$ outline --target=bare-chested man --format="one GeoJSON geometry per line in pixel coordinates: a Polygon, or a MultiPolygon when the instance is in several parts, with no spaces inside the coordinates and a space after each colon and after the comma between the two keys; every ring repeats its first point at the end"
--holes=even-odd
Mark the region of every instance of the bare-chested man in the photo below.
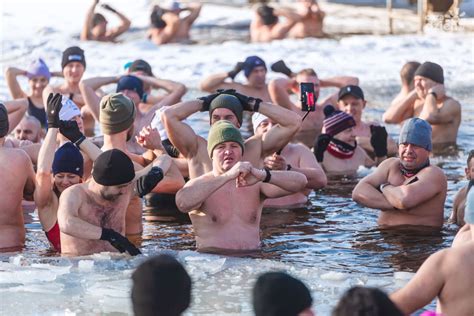
{"type": "Polygon", "coordinates": [[[431,126],[424,120],[417,118],[413,118],[405,122],[400,133],[399,142],[399,158],[389,158],[381,163],[374,172],[361,180],[353,190],[352,197],[358,203],[367,207],[381,210],[378,222],[380,226],[414,225],[441,227],[443,223],[444,204],[446,199],[447,183],[446,177],[440,168],[429,164],[429,156],[432,149],[431,136],[431,126]]]}
{"type": "Polygon", "coordinates": [[[229,121],[222,120],[213,124],[209,132],[207,150],[209,156],[212,160],[212,170],[188,182],[176,195],[176,202],[180,211],[189,213],[193,226],[198,250],[208,252],[218,252],[254,250],[260,248],[259,227],[263,203],[266,198],[276,198],[300,191],[304,188],[307,182],[306,178],[302,173],[290,171],[270,171],[255,168],[250,162],[243,161],[244,141],[238,129],[229,121]]]}
{"type": "Polygon", "coordinates": [[[235,65],[234,69],[228,72],[213,74],[201,81],[200,85],[200,89],[211,93],[215,92],[218,89],[234,89],[240,92],[240,93],[258,98],[266,102],[271,102],[271,99],[266,82],[267,67],[263,59],[257,56],[248,56],[244,62],[239,62],[235,65]],[[247,80],[247,84],[243,84],[236,82],[226,82],[225,80],[229,77],[232,81],[242,69],[247,80]]]}
{"type": "MultiPolygon", "coordinates": [[[[398,104],[403,103],[405,99],[415,88],[414,81],[415,72],[421,64],[415,61],[411,61],[404,64],[404,65],[400,71],[401,87],[400,91],[391,103],[391,107],[398,107],[398,104]]],[[[385,113],[383,118],[385,122],[385,113]]],[[[412,106],[415,100],[414,98],[412,106]]]]}
{"type": "Polygon", "coordinates": [[[168,108],[163,112],[162,119],[168,135],[171,142],[188,161],[189,177],[193,179],[212,170],[212,162],[206,152],[207,141],[195,133],[191,127],[182,121],[192,114],[199,111],[208,111],[211,125],[220,120],[227,120],[232,122],[236,127],[240,128],[244,110],[251,112],[259,112],[279,123],[267,133],[264,137],[255,135],[246,140],[245,144],[244,159],[257,166],[263,158],[283,148],[298,130],[300,120],[297,114],[285,109],[252,97],[248,97],[233,90],[225,90],[224,92],[220,92],[203,97],[197,100],[183,102],[168,108]]]}
{"type": "Polygon", "coordinates": [[[467,160],[467,165],[465,171],[466,177],[469,183],[458,191],[454,198],[453,205],[453,210],[450,216],[450,221],[455,223],[460,226],[462,226],[465,224],[464,219],[464,213],[466,202],[466,196],[468,192],[474,185],[474,150],[470,150],[467,160]]]}
{"type": "Polygon", "coordinates": [[[323,30],[323,21],[325,16],[325,12],[321,10],[316,0],[298,0],[296,9],[298,14],[301,16],[301,20],[296,23],[289,31],[289,37],[294,38],[318,37],[323,37],[326,35],[323,30]]]}
{"type": "Polygon", "coordinates": [[[402,100],[391,105],[384,114],[383,118],[386,123],[400,123],[410,117],[417,117],[425,120],[432,125],[433,131],[433,145],[436,151],[442,150],[451,145],[455,145],[459,126],[461,121],[461,106],[458,101],[446,95],[444,84],[444,76],[442,67],[436,63],[426,62],[417,68],[414,79],[415,88],[402,100]]]}
{"type": "Polygon", "coordinates": [[[36,117],[32,116],[25,116],[16,127],[14,131],[15,138],[19,140],[27,140],[33,143],[38,143],[42,141],[43,135],[43,130],[40,122],[36,117]]]}
{"type": "Polygon", "coordinates": [[[290,29],[294,26],[296,22],[300,21],[302,17],[291,10],[287,8],[274,8],[264,4],[257,9],[250,25],[250,36],[252,42],[268,42],[275,40],[282,39],[286,37],[290,29]],[[284,17],[285,21],[280,21],[280,17],[284,17]]]}
{"type": "Polygon", "coordinates": [[[465,217],[465,221],[470,228],[470,235],[468,240],[454,247],[439,251],[432,255],[424,262],[415,275],[406,286],[390,295],[391,300],[407,315],[413,313],[430,303],[434,298],[438,298],[438,302],[437,311],[443,315],[470,316],[474,315],[474,302],[473,298],[474,286],[474,190],[468,194],[465,217]]]}
{"type": "MultiPolygon", "coordinates": [[[[270,170],[290,170],[302,173],[306,176],[308,182],[304,190],[287,196],[275,199],[267,199],[263,206],[274,207],[281,207],[300,206],[308,201],[308,196],[311,190],[319,189],[323,187],[327,184],[327,178],[323,170],[317,161],[314,155],[309,148],[299,143],[289,143],[278,152],[264,158],[263,163],[258,167],[264,167],[270,170]]],[[[273,121],[261,113],[256,113],[251,117],[255,135],[264,136],[274,125],[273,121]]]]}
{"type": "Polygon", "coordinates": [[[69,255],[84,255],[106,251],[113,251],[128,252],[132,255],[140,254],[139,250],[125,237],[125,221],[127,208],[134,191],[134,185],[138,182],[137,187],[139,192],[141,187],[145,187],[144,191],[149,192],[163,177],[170,167],[171,159],[166,155],[159,156],[154,162],[154,167],[145,175],[139,172],[135,173],[132,161],[125,153],[117,149],[111,149],[99,155],[94,163],[91,180],[85,183],[74,185],[64,190],[59,198],[58,219],[59,226],[61,233],[61,253],[69,255]]]}
{"type": "Polygon", "coordinates": [[[130,28],[131,22],[128,18],[107,4],[102,4],[102,8],[106,10],[115,14],[120,20],[120,24],[118,27],[112,28],[107,29],[108,21],[102,14],[94,12],[100,0],[93,0],[93,4],[88,11],[86,17],[80,37],[81,40],[85,41],[90,40],[106,42],[116,42],[117,37],[126,32],[130,28]]]}
{"type": "Polygon", "coordinates": [[[4,147],[5,138],[9,129],[8,115],[5,106],[0,103],[0,173],[2,176],[0,183],[0,251],[15,251],[20,249],[25,244],[25,230],[22,207],[22,199],[32,200],[35,187],[34,185],[35,177],[32,164],[28,156],[23,150],[8,148],[4,147]]]}
{"type": "Polygon", "coordinates": [[[148,38],[154,43],[158,45],[169,43],[187,43],[191,42],[190,37],[190,30],[194,22],[199,16],[202,5],[199,3],[189,3],[187,7],[182,7],[180,3],[176,1],[168,1],[168,3],[163,4],[154,7],[150,17],[151,23],[150,28],[147,33],[148,38]],[[189,11],[188,15],[181,17],[179,13],[189,11]]]}

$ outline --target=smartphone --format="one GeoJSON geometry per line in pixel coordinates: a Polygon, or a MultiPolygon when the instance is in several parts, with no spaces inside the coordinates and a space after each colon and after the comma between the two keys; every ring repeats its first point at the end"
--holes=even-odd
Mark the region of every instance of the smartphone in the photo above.
{"type": "Polygon", "coordinates": [[[315,111],[315,107],[316,101],[314,89],[314,84],[310,82],[302,82],[304,83],[300,83],[300,99],[302,106],[302,111],[315,111]]]}

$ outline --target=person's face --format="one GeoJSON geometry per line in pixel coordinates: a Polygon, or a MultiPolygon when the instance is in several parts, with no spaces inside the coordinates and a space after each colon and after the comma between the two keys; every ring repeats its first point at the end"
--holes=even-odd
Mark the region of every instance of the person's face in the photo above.
{"type": "Polygon", "coordinates": [[[429,157],[430,152],[422,147],[408,143],[399,144],[399,154],[400,160],[403,166],[408,169],[416,169],[422,166],[426,162],[429,157]]]}
{"type": "Polygon", "coordinates": [[[365,108],[366,102],[367,101],[363,100],[351,95],[347,95],[342,98],[342,99],[338,101],[338,105],[339,109],[340,110],[344,112],[353,116],[356,122],[360,122],[361,120],[363,109],[365,108]]]}
{"type": "Polygon", "coordinates": [[[266,77],[267,71],[265,67],[263,66],[257,66],[252,70],[247,79],[248,82],[250,86],[252,86],[256,88],[261,88],[265,86],[266,82],[266,77]]]}
{"type": "Polygon", "coordinates": [[[218,121],[222,120],[226,120],[231,122],[235,127],[240,128],[240,125],[236,116],[232,111],[226,108],[217,108],[212,112],[211,117],[211,125],[218,121]]]}
{"type": "Polygon", "coordinates": [[[125,89],[119,92],[131,99],[134,103],[134,104],[138,106],[139,102],[140,104],[141,99],[138,93],[134,90],[125,89]]]}
{"type": "Polygon", "coordinates": [[[466,177],[469,181],[470,180],[474,179],[474,157],[472,158],[471,158],[469,162],[468,167],[465,168],[466,177]]]}
{"type": "Polygon", "coordinates": [[[71,62],[66,65],[63,70],[63,74],[66,81],[74,83],[79,83],[84,73],[85,69],[83,65],[79,62],[75,61],[76,62],[71,62]]]}
{"type": "Polygon", "coordinates": [[[100,191],[99,191],[101,196],[104,200],[111,201],[116,201],[119,197],[128,193],[130,182],[125,184],[114,186],[101,186],[100,191]]]}
{"type": "Polygon", "coordinates": [[[36,143],[40,141],[41,137],[41,127],[38,126],[29,120],[23,119],[20,123],[15,129],[15,138],[19,140],[28,140],[34,143],[36,143]]]}
{"type": "Polygon", "coordinates": [[[34,77],[30,79],[29,80],[29,86],[32,92],[32,95],[35,96],[42,96],[43,91],[46,86],[48,85],[49,81],[46,77],[42,76],[37,76],[39,77],[34,77]]]}
{"type": "Polygon", "coordinates": [[[256,135],[263,135],[269,131],[274,124],[269,118],[267,118],[260,123],[256,129],[255,132],[256,135]]]}
{"type": "Polygon", "coordinates": [[[98,38],[105,36],[107,27],[107,21],[103,21],[92,28],[91,33],[96,37],[100,37],[98,38]]]}
{"type": "Polygon", "coordinates": [[[213,151],[212,158],[215,165],[216,163],[218,168],[220,172],[224,172],[230,170],[236,163],[242,159],[242,150],[239,144],[235,142],[225,142],[216,146],[213,151]]]}
{"type": "Polygon", "coordinates": [[[356,138],[353,128],[349,128],[335,135],[334,138],[341,141],[351,145],[354,146],[356,138]]]}
{"type": "Polygon", "coordinates": [[[432,80],[428,78],[421,76],[415,76],[414,78],[414,82],[415,90],[419,98],[420,98],[424,99],[427,95],[428,90],[432,88],[436,83],[432,80]]]}
{"type": "Polygon", "coordinates": [[[57,173],[54,177],[54,183],[60,193],[61,193],[67,188],[82,181],[81,177],[75,174],[66,172],[62,172],[64,173],[57,173]]]}

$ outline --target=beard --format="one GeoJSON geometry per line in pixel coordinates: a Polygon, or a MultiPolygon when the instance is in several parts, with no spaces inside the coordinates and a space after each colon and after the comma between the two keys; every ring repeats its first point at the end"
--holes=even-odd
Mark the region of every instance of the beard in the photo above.
{"type": "Polygon", "coordinates": [[[103,199],[109,201],[114,201],[118,199],[122,194],[123,193],[113,194],[108,194],[102,191],[101,190],[100,194],[103,199]]]}

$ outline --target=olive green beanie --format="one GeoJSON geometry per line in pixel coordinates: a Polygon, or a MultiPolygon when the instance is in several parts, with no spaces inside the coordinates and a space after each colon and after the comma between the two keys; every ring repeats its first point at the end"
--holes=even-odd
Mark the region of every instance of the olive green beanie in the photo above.
{"type": "Polygon", "coordinates": [[[133,124],[136,113],[135,106],[132,100],[121,93],[113,93],[103,97],[100,103],[100,113],[99,118],[101,126],[102,132],[107,135],[116,134],[128,129],[133,124]]]}
{"type": "Polygon", "coordinates": [[[210,104],[209,111],[210,118],[212,118],[212,113],[215,109],[220,108],[224,108],[228,109],[234,113],[240,125],[242,124],[243,109],[241,104],[238,98],[232,95],[226,94],[220,94],[220,95],[213,99],[210,104]]]}
{"type": "Polygon", "coordinates": [[[239,144],[242,149],[242,154],[244,151],[244,141],[240,132],[232,123],[226,120],[220,120],[212,125],[209,132],[208,139],[208,143],[207,147],[209,156],[212,158],[212,153],[215,147],[220,144],[226,142],[235,142],[239,144]]]}

